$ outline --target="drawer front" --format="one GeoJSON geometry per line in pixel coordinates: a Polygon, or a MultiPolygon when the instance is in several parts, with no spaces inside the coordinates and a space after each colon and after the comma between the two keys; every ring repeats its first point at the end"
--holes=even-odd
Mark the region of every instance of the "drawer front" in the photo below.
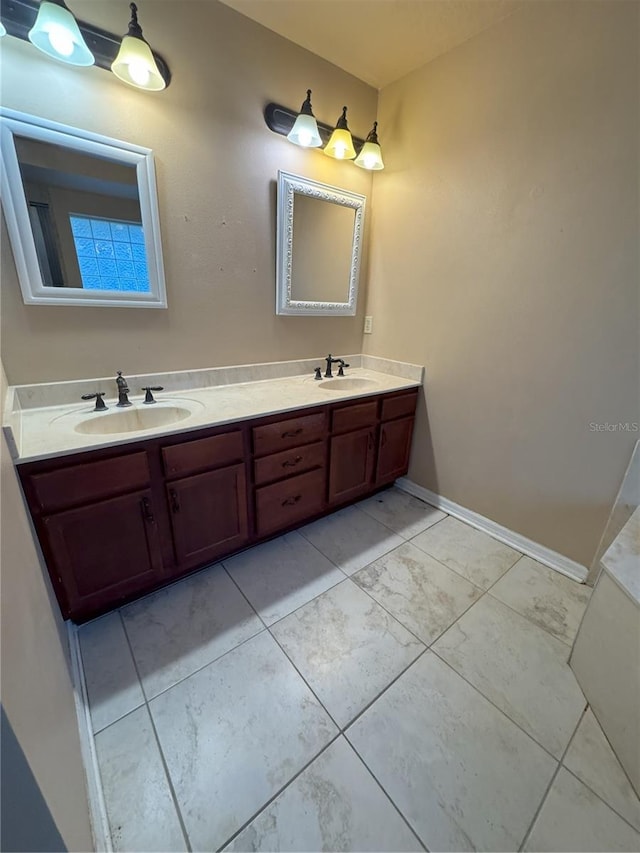
{"type": "Polygon", "coordinates": [[[42,510],[50,513],[68,507],[81,505],[120,494],[147,486],[151,480],[146,451],[93,462],[88,462],[29,477],[38,505],[42,510]]]}
{"type": "Polygon", "coordinates": [[[300,520],[321,511],[324,507],[325,473],[323,468],[268,486],[256,489],[256,519],[257,533],[260,537],[287,527],[300,520]]]}
{"type": "Polygon", "coordinates": [[[375,424],[377,417],[377,411],[378,403],[377,400],[366,402],[335,409],[332,413],[332,431],[335,433],[348,431],[358,429],[375,424]]]}
{"type": "Polygon", "coordinates": [[[207,469],[220,467],[242,460],[244,456],[242,434],[240,430],[165,447],[162,450],[163,464],[166,475],[170,477],[181,476],[207,469]]]}
{"type": "Polygon", "coordinates": [[[311,444],[274,454],[258,459],[254,463],[254,476],[256,485],[258,486],[298,474],[316,468],[324,466],[326,453],[325,442],[318,442],[311,444]]]}
{"type": "Polygon", "coordinates": [[[382,401],[382,420],[389,420],[414,414],[417,400],[417,390],[408,394],[386,399],[382,401]]]}
{"type": "Polygon", "coordinates": [[[253,436],[254,452],[257,457],[317,441],[324,437],[326,421],[324,411],[311,415],[307,415],[253,428],[253,436]]]}

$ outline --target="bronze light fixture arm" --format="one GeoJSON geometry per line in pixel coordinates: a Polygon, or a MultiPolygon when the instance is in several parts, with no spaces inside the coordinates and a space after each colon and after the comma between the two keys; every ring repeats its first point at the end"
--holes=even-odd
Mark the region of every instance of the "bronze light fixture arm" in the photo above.
{"type": "MultiPolygon", "coordinates": [[[[270,103],[265,107],[264,114],[265,121],[270,130],[286,137],[291,130],[299,113],[294,111],[286,107],[274,103],[270,103]]],[[[318,132],[325,146],[335,129],[335,125],[329,125],[317,120],[318,132]]],[[[365,140],[352,135],[354,147],[358,148],[364,145],[365,140]]]]}
{"type": "MultiPolygon", "coordinates": [[[[9,35],[28,41],[28,34],[35,22],[40,5],[38,0],[0,0],[0,17],[9,35]]],[[[95,57],[95,65],[111,72],[111,66],[119,51],[123,36],[114,34],[75,18],[88,47],[95,57]]],[[[168,65],[162,57],[152,50],[158,69],[167,86],[171,80],[171,75],[168,65]]]]}

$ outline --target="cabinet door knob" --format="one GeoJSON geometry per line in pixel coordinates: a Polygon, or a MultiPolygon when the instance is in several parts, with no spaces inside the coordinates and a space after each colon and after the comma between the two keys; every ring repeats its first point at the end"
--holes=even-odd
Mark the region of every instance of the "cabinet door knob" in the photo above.
{"type": "Polygon", "coordinates": [[[176,513],[180,512],[180,506],[178,497],[177,493],[175,489],[170,489],[169,493],[170,495],[172,513],[176,513]]]}
{"type": "Polygon", "coordinates": [[[294,505],[300,500],[302,496],[300,495],[295,495],[297,496],[286,498],[286,499],[282,501],[282,506],[289,506],[294,505]]]}
{"type": "Polygon", "coordinates": [[[295,467],[302,460],[302,456],[298,455],[292,459],[285,460],[282,464],[282,467],[286,468],[289,467],[295,467]]]}
{"type": "Polygon", "coordinates": [[[281,437],[284,438],[294,437],[299,435],[303,432],[303,428],[301,427],[297,429],[292,431],[287,431],[283,433],[282,433],[281,437]]]}
{"type": "Polygon", "coordinates": [[[144,518],[150,523],[154,523],[154,516],[149,498],[145,497],[141,501],[142,509],[144,518]]]}

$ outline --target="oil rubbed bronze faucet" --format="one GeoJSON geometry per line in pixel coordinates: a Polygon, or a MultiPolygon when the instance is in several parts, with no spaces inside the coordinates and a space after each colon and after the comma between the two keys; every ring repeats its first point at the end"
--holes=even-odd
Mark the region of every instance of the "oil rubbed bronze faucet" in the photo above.
{"type": "Polygon", "coordinates": [[[325,378],[333,378],[332,369],[332,364],[337,363],[339,364],[338,376],[344,376],[344,368],[351,366],[342,359],[340,358],[333,358],[331,354],[329,354],[326,359],[326,365],[325,378]]]}
{"type": "Polygon", "coordinates": [[[118,370],[117,375],[116,382],[118,389],[118,400],[117,407],[127,407],[132,405],[128,398],[129,387],[128,387],[126,379],[122,376],[122,372],[118,370]]]}

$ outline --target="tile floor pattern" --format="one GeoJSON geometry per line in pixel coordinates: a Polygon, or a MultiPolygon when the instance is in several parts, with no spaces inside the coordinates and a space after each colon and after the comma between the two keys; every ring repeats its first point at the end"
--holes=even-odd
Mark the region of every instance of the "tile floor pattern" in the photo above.
{"type": "Polygon", "coordinates": [[[81,627],[79,637],[106,808],[115,851],[258,851],[583,850],[634,851],[640,850],[640,804],[566,662],[590,591],[404,492],[392,489],[287,535],[251,549],[81,627]]]}

